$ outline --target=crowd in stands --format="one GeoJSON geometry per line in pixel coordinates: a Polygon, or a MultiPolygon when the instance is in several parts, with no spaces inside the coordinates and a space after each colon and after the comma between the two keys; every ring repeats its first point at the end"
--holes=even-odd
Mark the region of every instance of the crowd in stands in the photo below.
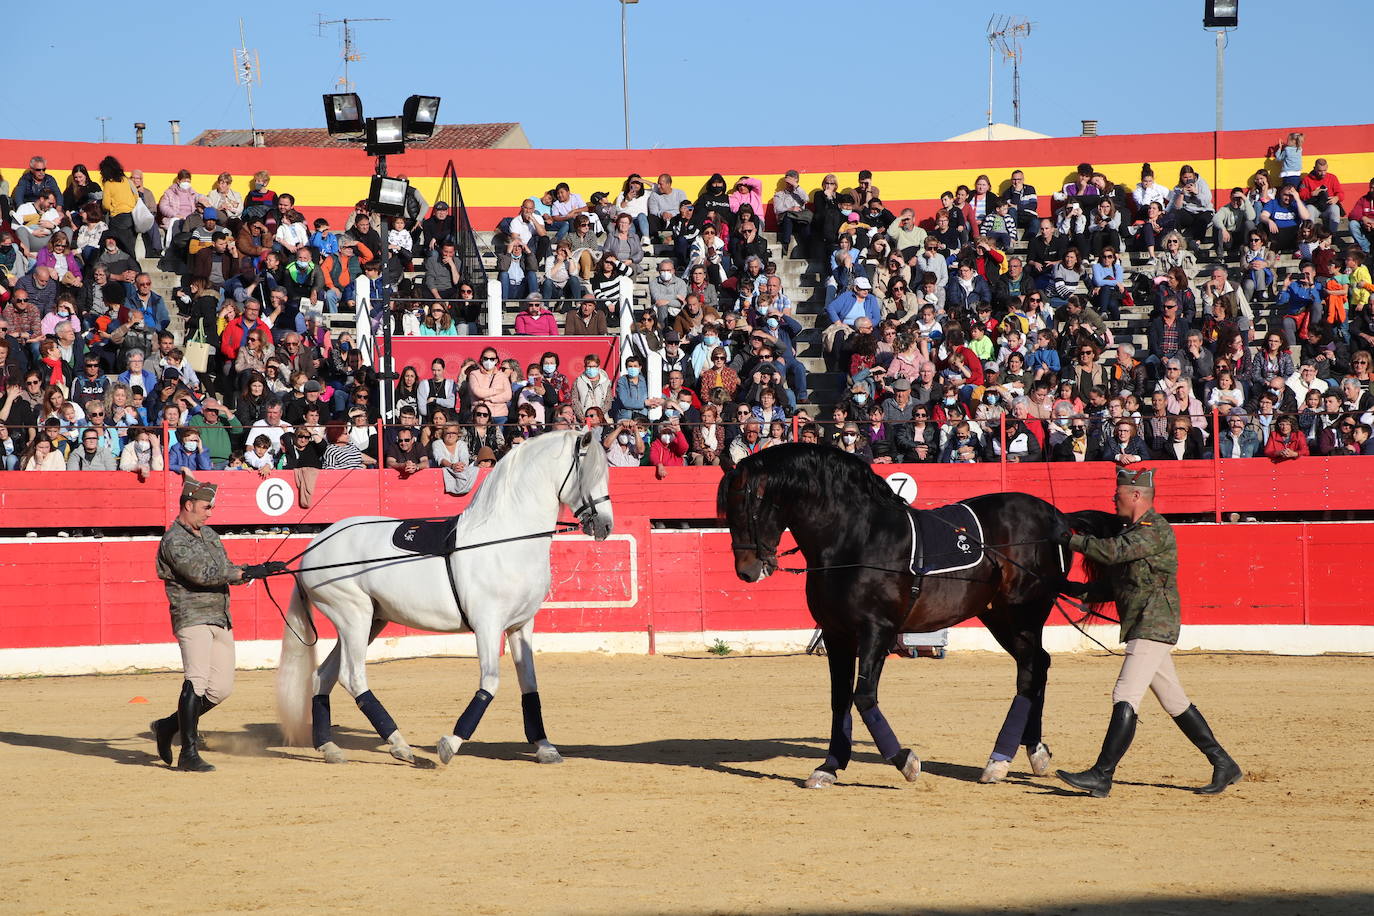
{"type": "Polygon", "coordinates": [[[1015,170],[996,189],[989,175],[945,193],[933,212],[889,211],[867,170],[849,188],[829,174],[809,194],[793,169],[768,198],[758,178],[712,176],[693,199],[664,174],[652,182],[631,174],[617,193],[576,194],[565,181],[526,200],[496,227],[495,272],[519,336],[602,335],[616,329],[626,279],[639,284],[623,373],[592,355],[568,367],[552,349],[527,366],[489,346],[454,365],[405,366],[395,382],[378,379],[349,332],[331,327],[329,314],[368,308],[373,332],[454,338],[483,332],[485,288],[459,258],[456,214],[413,197],[404,215],[381,218],[362,200],[339,228],[307,216],[260,171],[241,195],[225,172],[208,189],[184,169],[159,196],[113,157],[71,168],[61,187],[40,156],[12,183],[0,178],[0,469],[169,471],[387,467],[404,476],[434,466],[469,476],[545,429],[598,427],[612,465],[727,464],[782,440],[825,441],[875,462],[1093,461],[1374,454],[1369,242],[1374,233],[1374,182],[1358,197],[1318,158],[1306,165],[1301,133],[1276,142],[1247,184],[1218,196],[1192,167],[1159,181],[1147,162],[1131,188],[1082,163],[1071,180],[1043,196],[1015,170]],[[798,347],[811,332],[829,370],[845,379],[838,402],[815,403],[798,347]],[[802,257],[818,275],[817,322],[791,297],[778,261],[802,257]],[[135,254],[139,247],[180,282],[165,300],[135,254]],[[1149,315],[1145,347],[1116,337],[1122,315],[1149,315]]]}

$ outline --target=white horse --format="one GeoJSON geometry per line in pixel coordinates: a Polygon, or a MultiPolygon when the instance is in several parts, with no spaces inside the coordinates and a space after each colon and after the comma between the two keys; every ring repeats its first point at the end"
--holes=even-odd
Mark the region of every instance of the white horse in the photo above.
{"type": "Polygon", "coordinates": [[[506,635],[521,689],[525,731],[540,763],[561,763],[561,757],[544,733],[532,648],[533,619],[551,587],[550,551],[561,503],[573,511],[584,533],[603,541],[613,529],[606,455],[593,431],[543,433],[516,448],[495,466],[456,523],[456,548],[445,557],[408,553],[393,546],[392,537],[403,521],[363,516],[342,520],[316,536],[302,558],[287,617],[278,676],[278,708],[287,745],[316,747],[330,763],[344,762],[344,755],[331,738],[329,694],[339,679],[398,760],[415,762],[414,754],[394,722],[366,684],[366,648],[388,622],[436,632],[474,632],[479,663],[480,687],[450,734],[438,739],[438,756],[446,765],[471,735],[498,689],[500,640],[506,635]],[[337,628],[338,644],[317,669],[312,646],[302,641],[312,634],[311,603],[337,628]]]}

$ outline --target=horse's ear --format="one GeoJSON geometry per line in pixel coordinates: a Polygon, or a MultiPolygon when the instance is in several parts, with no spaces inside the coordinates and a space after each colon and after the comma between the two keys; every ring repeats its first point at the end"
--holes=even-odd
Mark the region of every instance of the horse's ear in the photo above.
{"type": "Polygon", "coordinates": [[[589,448],[594,438],[594,430],[589,429],[579,436],[579,448],[589,448]]]}

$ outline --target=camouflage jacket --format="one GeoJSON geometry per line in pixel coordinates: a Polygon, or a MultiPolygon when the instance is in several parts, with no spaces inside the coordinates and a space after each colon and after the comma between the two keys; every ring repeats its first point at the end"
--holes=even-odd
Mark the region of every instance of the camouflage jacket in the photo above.
{"type": "Polygon", "coordinates": [[[229,584],[238,578],[241,568],[231,563],[218,535],[208,527],[202,527],[198,537],[179,521],[175,521],[161,539],[156,560],[157,576],[164,581],[169,604],[173,631],[193,625],[208,624],[232,628],[229,610],[229,584]]]}
{"type": "Polygon", "coordinates": [[[1120,621],[1120,637],[1122,641],[1138,638],[1170,644],[1177,644],[1180,628],[1180,602],[1177,583],[1178,558],[1174,534],[1168,520],[1152,509],[1116,537],[1100,538],[1074,533],[1069,546],[1095,562],[1111,566],[1112,587],[1120,621]]]}

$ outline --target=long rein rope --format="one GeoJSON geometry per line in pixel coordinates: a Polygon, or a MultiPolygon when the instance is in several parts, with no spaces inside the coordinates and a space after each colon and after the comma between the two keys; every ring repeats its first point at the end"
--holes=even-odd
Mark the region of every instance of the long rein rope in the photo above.
{"type": "MultiPolygon", "coordinates": [[[[405,554],[386,557],[347,561],[310,567],[310,571],[332,569],[363,564],[402,561],[415,561],[437,557],[446,559],[454,553],[507,543],[551,537],[581,528],[581,521],[559,522],[554,529],[471,544],[456,545],[441,553],[405,554]]],[[[308,644],[291,625],[271,589],[270,578],[283,575],[296,576],[301,570],[284,570],[263,574],[264,588],[287,629],[305,646],[311,647],[318,643],[319,635],[312,616],[308,617],[315,639],[308,644]]],[[[310,543],[301,551],[283,562],[286,566],[301,559],[312,550],[336,535],[355,527],[371,524],[396,523],[404,520],[387,518],[354,522],[310,543]]],[[[579,519],[584,512],[593,512],[598,503],[609,500],[609,496],[594,498],[585,494],[577,511],[579,519]]],[[[574,459],[559,488],[560,493],[566,486],[568,481],[580,467],[583,452],[574,444],[574,459]]],[[[345,474],[326,491],[325,496],[330,495],[343,481],[345,474]]],[[[282,539],[269,555],[269,559],[289,539],[289,535],[282,539]]],[[[316,500],[306,514],[320,503],[316,500]]]]}

